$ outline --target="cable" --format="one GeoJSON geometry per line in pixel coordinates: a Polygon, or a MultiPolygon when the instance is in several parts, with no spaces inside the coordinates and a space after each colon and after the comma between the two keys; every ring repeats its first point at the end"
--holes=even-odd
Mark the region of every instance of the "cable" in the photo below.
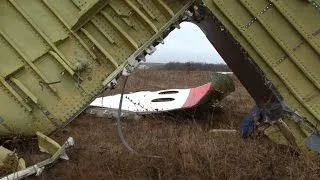
{"type": "Polygon", "coordinates": [[[128,78],[128,76],[125,76],[124,83],[121,92],[120,100],[119,104],[117,120],[117,128],[119,137],[122,143],[126,148],[128,150],[132,153],[137,155],[140,156],[144,157],[153,158],[163,159],[163,157],[162,156],[158,156],[150,155],[141,154],[137,152],[129,146],[129,145],[125,139],[122,129],[122,124],[121,120],[122,108],[123,97],[126,85],[128,78]]]}

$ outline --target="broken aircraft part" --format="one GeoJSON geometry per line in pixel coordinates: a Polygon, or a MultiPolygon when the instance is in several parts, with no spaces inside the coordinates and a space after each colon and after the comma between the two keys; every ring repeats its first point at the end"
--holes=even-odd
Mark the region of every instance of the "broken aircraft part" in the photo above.
{"type": "MultiPolygon", "coordinates": [[[[107,108],[103,107],[96,107],[90,106],[92,107],[88,107],[85,112],[86,114],[91,115],[97,117],[101,117],[106,118],[112,120],[116,119],[118,112],[117,114],[118,109],[107,108]]],[[[125,111],[122,110],[121,116],[123,119],[134,120],[139,120],[142,118],[141,114],[135,112],[125,111]]]]}
{"type": "Polygon", "coordinates": [[[200,20],[194,21],[203,31],[209,40],[245,87],[254,99],[264,115],[263,120],[260,124],[268,132],[278,132],[276,137],[271,138],[277,142],[282,142],[286,141],[290,144],[299,148],[308,154],[311,150],[306,147],[304,141],[311,135],[320,131],[320,94],[319,85],[320,73],[319,69],[320,65],[320,50],[318,45],[320,37],[318,32],[320,28],[320,13],[315,10],[311,3],[297,0],[269,1],[259,0],[255,1],[217,0],[204,0],[202,5],[199,6],[200,12],[200,20]],[[273,129],[268,131],[269,127],[273,129]],[[299,9],[299,13],[295,12],[299,9]],[[305,21],[307,19],[311,21],[305,21]]]}
{"type": "MultiPolygon", "coordinates": [[[[2,158],[2,152],[7,151],[9,151],[8,155],[9,154],[13,154],[14,156],[14,160],[16,159],[17,163],[19,162],[19,168],[13,170],[11,174],[1,177],[0,180],[16,180],[25,178],[34,174],[37,176],[41,175],[47,165],[53,164],[55,162],[59,159],[69,160],[68,156],[66,154],[66,150],[70,147],[75,145],[74,141],[72,137],[69,137],[65,143],[61,146],[56,142],[50,138],[39,132],[37,132],[38,140],[40,151],[48,153],[51,157],[34,165],[30,166],[26,168],[23,160],[19,159],[19,161],[18,160],[17,156],[12,152],[8,150],[3,150],[2,145],[0,149],[1,154],[0,158],[2,158]]],[[[10,163],[6,163],[7,166],[10,163]]]]}
{"type": "Polygon", "coordinates": [[[21,170],[26,168],[25,161],[24,159],[18,157],[17,153],[6,148],[2,146],[0,146],[0,169],[2,173],[5,172],[12,172],[21,170]]]}
{"type": "Polygon", "coordinates": [[[0,4],[0,113],[1,120],[0,125],[0,137],[27,136],[34,136],[37,131],[49,134],[64,126],[73,119],[91,103],[121,71],[124,67],[128,67],[127,61],[134,62],[153,52],[159,39],[163,39],[175,26],[181,22],[185,12],[192,4],[194,0],[170,1],[165,2],[153,1],[144,1],[145,5],[141,6],[140,1],[122,0],[113,0],[109,1],[101,0],[92,1],[88,0],[42,0],[36,1],[2,0],[0,4]]]}
{"type": "Polygon", "coordinates": [[[265,0],[246,1],[242,0],[186,0],[172,1],[102,0],[45,0],[33,1],[3,0],[0,4],[0,132],[0,137],[25,136],[33,136],[37,130],[49,134],[66,125],[92,102],[121,71],[128,61],[141,61],[146,54],[153,52],[153,48],[184,20],[192,21],[199,26],[216,49],[255,100],[265,116],[262,124],[279,129],[279,139],[286,139],[289,143],[307,151],[304,141],[313,134],[318,134],[320,130],[320,60],[320,25],[319,0],[310,1],[294,0],[269,1],[265,0]]]}
{"type": "MultiPolygon", "coordinates": [[[[202,86],[190,89],[174,89],[164,90],[152,92],[148,91],[144,91],[128,94],[124,94],[122,109],[125,111],[137,112],[142,113],[155,113],[159,112],[170,111],[178,109],[183,109],[193,107],[201,103],[203,103],[211,92],[213,87],[211,83],[209,83],[202,86]]],[[[102,97],[98,98],[90,104],[91,106],[98,107],[103,107],[113,109],[118,109],[120,97],[122,95],[118,94],[118,95],[102,97]]]]}
{"type": "MultiPolygon", "coordinates": [[[[212,83],[208,83],[204,85],[197,87],[189,89],[171,89],[163,90],[152,92],[148,91],[144,91],[127,94],[124,94],[122,109],[126,112],[132,112],[141,114],[146,113],[146,114],[162,112],[171,111],[179,109],[185,109],[192,108],[204,103],[209,102],[215,103],[222,100],[226,96],[235,90],[234,84],[232,79],[229,75],[219,74],[214,73],[212,76],[212,83]]],[[[89,111],[95,111],[102,111],[106,114],[114,115],[116,111],[111,111],[118,109],[121,94],[116,95],[103,97],[98,98],[91,103],[92,108],[89,108],[89,111]],[[99,107],[100,109],[96,108],[99,107]]]]}

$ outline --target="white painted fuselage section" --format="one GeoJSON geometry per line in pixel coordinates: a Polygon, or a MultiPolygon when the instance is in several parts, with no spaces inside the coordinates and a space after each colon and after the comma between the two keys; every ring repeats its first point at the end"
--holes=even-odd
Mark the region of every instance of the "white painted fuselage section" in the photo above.
{"type": "MultiPolygon", "coordinates": [[[[123,99],[122,109],[127,111],[138,112],[142,113],[143,112],[149,113],[151,112],[168,111],[182,108],[186,101],[190,93],[190,89],[171,89],[169,90],[165,90],[152,92],[148,91],[144,91],[133,93],[128,94],[124,94],[123,99]]],[[[92,102],[91,106],[103,107],[107,108],[118,109],[120,100],[120,94],[112,96],[108,96],[99,98],[92,102]]]]}

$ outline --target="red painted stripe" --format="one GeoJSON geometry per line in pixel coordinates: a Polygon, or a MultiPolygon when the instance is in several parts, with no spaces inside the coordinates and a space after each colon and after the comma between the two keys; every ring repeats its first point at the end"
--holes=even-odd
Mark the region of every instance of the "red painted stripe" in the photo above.
{"type": "Polygon", "coordinates": [[[195,106],[201,103],[201,102],[206,96],[206,95],[210,93],[213,87],[212,83],[207,83],[207,84],[194,88],[190,89],[190,92],[188,97],[186,101],[183,106],[183,108],[190,108],[195,106]]]}

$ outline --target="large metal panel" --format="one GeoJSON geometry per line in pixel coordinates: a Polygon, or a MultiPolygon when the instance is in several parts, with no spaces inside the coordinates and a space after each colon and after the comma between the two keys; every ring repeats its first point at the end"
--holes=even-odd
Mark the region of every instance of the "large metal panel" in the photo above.
{"type": "Polygon", "coordinates": [[[210,41],[217,49],[254,98],[259,106],[264,109],[269,125],[265,132],[272,138],[284,139],[304,149],[303,141],[320,130],[320,37],[320,0],[197,0],[195,6],[191,7],[193,0],[32,0],[0,0],[0,136],[5,137],[21,134],[27,136],[32,135],[38,130],[48,134],[69,122],[89,104],[123,68],[128,60],[134,60],[142,54],[146,54],[147,48],[160,42],[181,21],[181,17],[188,8],[194,13],[196,22],[204,31],[210,41]],[[201,19],[203,13],[202,22],[196,21],[201,19]]]}
{"type": "Polygon", "coordinates": [[[105,89],[107,84],[120,72],[129,58],[134,59],[139,55],[144,53],[145,49],[158,41],[175,22],[179,23],[181,17],[185,11],[193,2],[192,0],[171,1],[159,0],[32,0],[28,1],[22,0],[0,0],[0,7],[0,134],[1,138],[20,135],[31,136],[37,131],[42,131],[45,135],[53,132],[70,121],[78,114],[100,93],[105,89]]]}
{"type": "MultiPolygon", "coordinates": [[[[270,96],[267,92],[261,91],[257,92],[257,89],[264,89],[269,87],[275,90],[274,94],[278,97],[278,103],[283,107],[282,112],[279,113],[281,119],[271,119],[276,122],[274,126],[280,131],[281,136],[285,136],[291,143],[304,148],[304,142],[307,137],[320,130],[320,93],[319,89],[320,71],[320,54],[319,50],[320,30],[320,14],[316,5],[319,1],[285,0],[272,1],[262,0],[204,0],[205,4],[211,11],[213,19],[212,23],[218,22],[231,36],[239,45],[239,49],[244,48],[243,52],[248,54],[247,59],[248,62],[252,61],[253,66],[256,66],[256,71],[261,71],[259,76],[264,80],[265,84],[254,83],[256,82],[252,76],[247,76],[244,74],[250,74],[247,67],[250,63],[244,66],[241,64],[235,65],[236,57],[224,59],[236,73],[261,107],[261,104],[271,104],[267,101],[263,102],[261,95],[270,96]]],[[[231,42],[233,40],[228,40],[226,33],[221,33],[226,37],[208,36],[209,40],[214,43],[220,39],[224,39],[231,42]]],[[[221,47],[222,55],[227,53],[220,44],[216,44],[221,47]]],[[[200,24],[205,29],[208,24],[200,24]]],[[[237,58],[242,58],[243,54],[237,58]]],[[[214,27],[218,25],[210,25],[214,27]]]]}

